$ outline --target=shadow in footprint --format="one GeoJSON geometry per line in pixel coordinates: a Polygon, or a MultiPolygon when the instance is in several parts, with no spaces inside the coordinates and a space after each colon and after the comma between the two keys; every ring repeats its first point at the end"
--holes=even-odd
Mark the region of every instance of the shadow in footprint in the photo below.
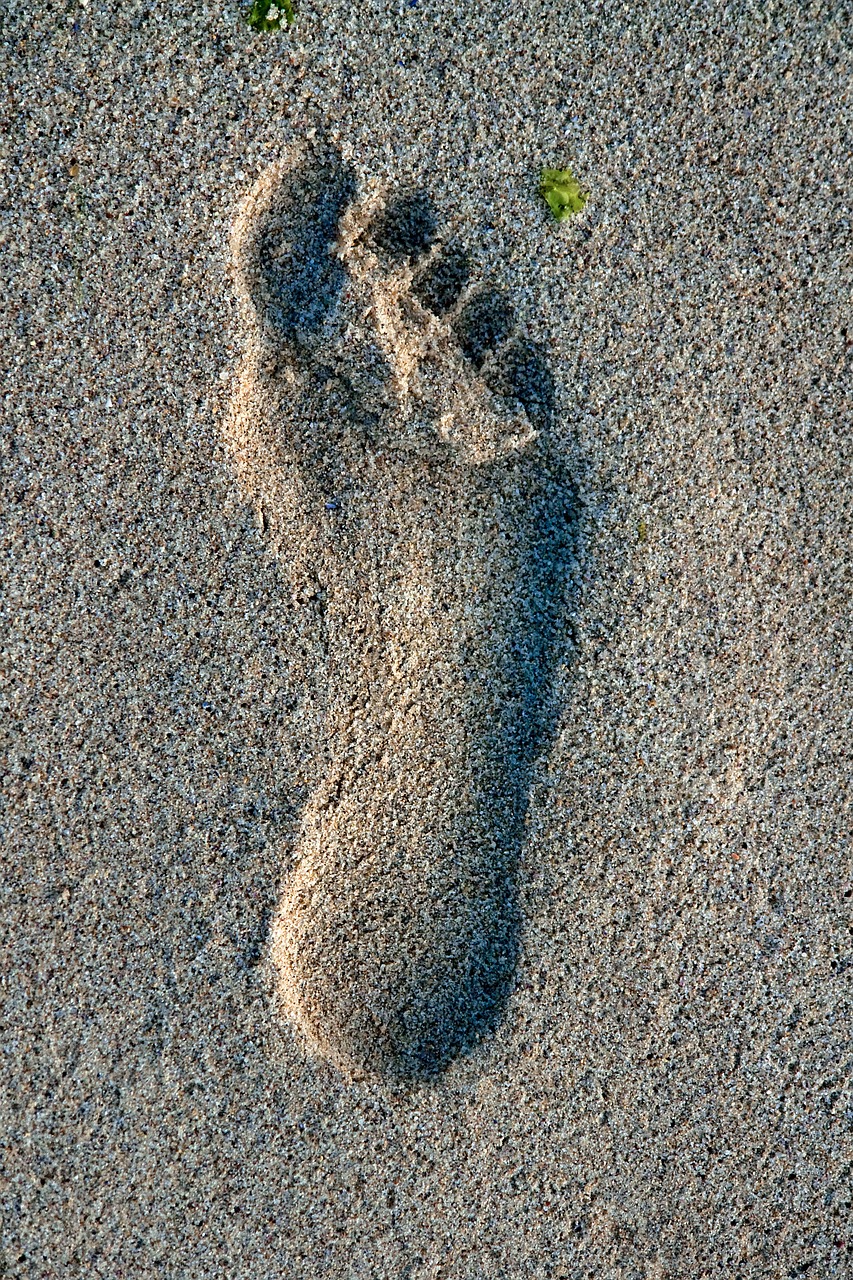
{"type": "Polygon", "coordinates": [[[541,348],[535,343],[526,339],[514,338],[507,342],[487,374],[487,383],[497,394],[516,399],[521,403],[534,426],[541,431],[546,431],[550,428],[553,418],[555,387],[553,379],[541,348]]]}
{"type": "Polygon", "coordinates": [[[412,292],[421,304],[438,316],[443,316],[453,308],[468,282],[471,272],[471,262],[468,254],[461,246],[450,244],[413,281],[412,292]]]}
{"type": "Polygon", "coordinates": [[[483,416],[513,413],[529,421],[523,443],[485,460],[439,438],[426,454],[394,441],[395,413],[389,409],[381,448],[369,434],[339,431],[340,403],[320,378],[309,379],[308,391],[290,394],[281,365],[249,362],[255,382],[242,394],[237,446],[248,482],[276,463],[286,442],[303,477],[304,517],[326,599],[324,625],[328,656],[327,775],[305,807],[296,865],[286,879],[271,930],[271,954],[285,1008],[319,1051],[348,1072],[409,1079],[433,1077],[495,1027],[507,1003],[520,947],[517,871],[534,764],[553,731],[552,675],[566,648],[562,591],[574,535],[576,494],[542,432],[553,418],[553,382],[540,347],[515,334],[512,308],[505,292],[486,286],[468,293],[471,260],[459,244],[434,251],[418,273],[416,264],[437,240],[435,216],[426,194],[403,193],[366,228],[379,267],[350,264],[337,232],[354,189],[343,165],[308,152],[247,210],[236,256],[255,307],[303,363],[323,372],[341,366],[340,351],[371,351],[371,336],[354,338],[354,316],[399,315],[374,341],[390,369],[411,367],[420,331],[408,343],[397,296],[383,296],[382,263],[415,263],[411,293],[434,317],[434,340],[446,346],[450,380],[464,352],[483,416]],[[348,496],[321,519],[330,470],[319,475],[300,415],[311,424],[311,439],[333,441],[335,484],[348,496]],[[388,327],[402,350],[389,348],[388,327]]]}
{"type": "Polygon", "coordinates": [[[440,963],[425,983],[423,964],[401,965],[394,988],[382,992],[382,1007],[401,1010],[383,1045],[383,1070],[394,1075],[430,1077],[493,1030],[502,1017],[513,983],[521,939],[517,877],[534,765],[554,733],[557,708],[551,693],[554,667],[564,653],[563,590],[576,524],[576,491],[557,468],[546,469],[540,457],[479,468],[465,503],[472,520],[464,551],[479,558],[478,571],[472,578],[477,602],[457,610],[457,646],[454,655],[464,673],[465,695],[451,717],[467,726],[468,755],[448,780],[448,805],[460,811],[443,852],[446,862],[441,883],[433,891],[454,942],[434,931],[433,950],[440,963]],[[464,882],[464,908],[460,911],[451,891],[464,882]],[[467,810],[458,802],[469,782],[473,803],[467,810]]]}
{"type": "Polygon", "coordinates": [[[414,263],[428,251],[436,237],[436,222],[432,203],[427,193],[420,191],[402,193],[394,198],[372,222],[369,229],[371,238],[385,259],[393,263],[407,261],[414,263]]]}
{"type": "Polygon", "coordinates": [[[268,320],[282,337],[299,347],[309,345],[334,310],[346,280],[345,267],[328,249],[335,238],[340,218],[356,195],[355,176],[333,148],[322,147],[312,154],[309,162],[285,175],[266,211],[263,224],[257,227],[258,238],[255,248],[262,305],[268,320]]]}
{"type": "Polygon", "coordinates": [[[476,293],[466,302],[453,326],[462,350],[477,368],[481,367],[488,356],[496,351],[512,332],[514,324],[513,310],[504,291],[493,287],[485,287],[476,293]]]}

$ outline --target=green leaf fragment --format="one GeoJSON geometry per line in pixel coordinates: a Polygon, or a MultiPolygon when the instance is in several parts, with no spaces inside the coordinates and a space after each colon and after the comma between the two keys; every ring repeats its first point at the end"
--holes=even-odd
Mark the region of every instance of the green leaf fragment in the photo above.
{"type": "Polygon", "coordinates": [[[283,19],[289,27],[296,17],[293,0],[254,0],[251,8],[246,14],[246,20],[249,26],[256,31],[263,32],[280,30],[283,19]]]}
{"type": "Polygon", "coordinates": [[[557,221],[564,221],[584,208],[589,198],[589,194],[574,177],[571,170],[544,169],[540,181],[540,192],[554,215],[557,221]]]}

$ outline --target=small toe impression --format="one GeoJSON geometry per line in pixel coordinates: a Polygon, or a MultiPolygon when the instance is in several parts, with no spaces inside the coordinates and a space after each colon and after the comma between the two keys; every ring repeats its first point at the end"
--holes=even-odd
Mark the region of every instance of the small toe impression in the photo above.
{"type": "Polygon", "coordinates": [[[471,272],[471,262],[468,253],[459,245],[452,244],[445,247],[412,283],[412,292],[421,304],[438,316],[442,316],[452,309],[468,282],[471,272]]]}
{"type": "Polygon", "coordinates": [[[546,360],[539,345],[526,339],[516,338],[506,344],[489,370],[486,380],[491,389],[499,395],[517,400],[521,403],[534,426],[541,430],[547,429],[552,422],[554,406],[554,381],[546,360]]]}
{"type": "Polygon", "coordinates": [[[514,322],[513,310],[504,291],[494,287],[485,287],[476,293],[466,302],[453,326],[460,345],[464,353],[477,368],[481,367],[487,356],[495,351],[510,335],[514,322]]]}
{"type": "Polygon", "coordinates": [[[256,300],[277,331],[298,346],[309,344],[336,306],[346,279],[345,268],[332,251],[342,214],[356,196],[355,176],[333,148],[319,148],[286,173],[261,220],[257,249],[261,297],[256,300]]]}
{"type": "Polygon", "coordinates": [[[431,200],[426,193],[418,191],[401,195],[388,204],[372,223],[369,229],[370,238],[383,255],[393,263],[415,262],[429,250],[436,237],[436,220],[431,200]]]}

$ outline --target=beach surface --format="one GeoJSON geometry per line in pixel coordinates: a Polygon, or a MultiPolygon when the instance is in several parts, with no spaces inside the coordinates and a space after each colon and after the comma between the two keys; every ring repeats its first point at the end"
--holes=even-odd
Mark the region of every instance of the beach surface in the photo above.
{"type": "MultiPolygon", "coordinates": [[[[3,13],[2,191],[3,349],[0,636],[2,1078],[0,1275],[335,1280],[752,1280],[853,1274],[853,956],[851,550],[853,515],[853,25],[848,4],[392,4],[303,0],[290,28],[253,33],[237,6],[69,3],[62,9],[10,3],[3,13]],[[234,259],[234,231],[254,184],[304,144],[331,147],[362,199],[404,189],[429,192],[437,224],[465,241],[475,277],[502,291],[554,379],[548,476],[565,475],[575,513],[548,662],[549,728],[526,757],[513,858],[513,959],[498,1015],[427,1074],[362,1070],[286,1006],[274,957],[277,922],[340,732],[368,752],[380,728],[338,724],[361,555],[390,564],[404,528],[412,574],[461,498],[449,470],[421,486],[391,465],[369,492],[384,513],[371,526],[358,476],[316,509],[320,563],[337,565],[335,608],[325,612],[293,520],[266,506],[232,427],[254,341],[234,259]],[[537,190],[544,167],[570,168],[590,194],[584,210],[558,225],[537,190]],[[338,509],[360,511],[335,546],[338,509]]],[[[335,952],[316,958],[347,1018],[372,999],[335,952]]],[[[411,626],[429,671],[441,591],[411,626]]],[[[422,803],[441,826],[440,749],[422,803]]],[[[464,576],[446,590],[458,608],[483,585],[464,576]]],[[[365,628],[383,603],[364,593],[365,628]]]]}

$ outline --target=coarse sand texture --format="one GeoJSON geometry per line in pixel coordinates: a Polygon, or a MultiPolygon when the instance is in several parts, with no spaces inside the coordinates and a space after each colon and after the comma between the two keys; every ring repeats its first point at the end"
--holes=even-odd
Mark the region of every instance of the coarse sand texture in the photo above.
{"type": "Polygon", "coordinates": [[[853,25],[850,0],[477,1],[297,0],[272,31],[246,22],[252,0],[192,5],[86,0],[45,7],[6,0],[0,23],[0,268],[3,278],[0,450],[0,1280],[853,1280],[853,25]]]}
{"type": "Polygon", "coordinates": [[[516,876],[533,761],[550,731],[549,677],[562,643],[562,586],[572,535],[575,492],[547,445],[554,386],[539,348],[519,331],[507,296],[487,283],[473,281],[469,255],[450,229],[439,231],[428,193],[414,187],[362,194],[336,150],[322,142],[298,148],[262,175],[243,207],[233,236],[237,281],[252,335],[227,428],[242,479],[305,605],[319,610],[327,666],[325,772],[304,809],[296,864],[287,877],[272,926],[270,950],[284,1007],[315,1049],[350,1074],[429,1078],[496,1024],[510,988],[520,945],[516,876]]]}

